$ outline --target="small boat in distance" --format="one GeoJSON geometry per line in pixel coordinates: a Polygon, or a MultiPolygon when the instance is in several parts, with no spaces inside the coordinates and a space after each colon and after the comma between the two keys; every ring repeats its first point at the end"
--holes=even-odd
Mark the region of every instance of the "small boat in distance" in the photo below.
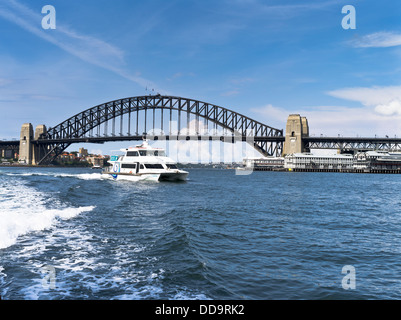
{"type": "Polygon", "coordinates": [[[142,180],[159,181],[186,181],[188,174],[188,172],[178,169],[175,162],[170,158],[166,156],[164,149],[151,147],[145,139],[142,144],[137,146],[123,149],[119,149],[125,154],[118,156],[112,156],[108,162],[112,165],[107,167],[101,172],[115,180],[142,181],[142,180]]]}

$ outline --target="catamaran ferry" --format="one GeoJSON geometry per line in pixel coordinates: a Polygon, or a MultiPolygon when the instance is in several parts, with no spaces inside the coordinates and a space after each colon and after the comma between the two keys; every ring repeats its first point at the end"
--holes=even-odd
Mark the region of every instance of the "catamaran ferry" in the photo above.
{"type": "Polygon", "coordinates": [[[102,173],[110,177],[115,180],[120,180],[139,181],[143,180],[160,181],[186,181],[188,174],[188,172],[178,169],[175,162],[170,158],[166,156],[164,149],[151,147],[146,140],[141,145],[124,149],[119,149],[125,154],[118,156],[112,156],[108,162],[112,165],[105,168],[102,173]]]}

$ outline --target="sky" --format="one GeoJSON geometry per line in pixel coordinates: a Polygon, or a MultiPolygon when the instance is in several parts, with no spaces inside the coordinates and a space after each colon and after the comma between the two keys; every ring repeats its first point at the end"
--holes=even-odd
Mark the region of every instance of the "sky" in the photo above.
{"type": "MultiPolygon", "coordinates": [[[[74,1],[0,0],[0,139],[18,138],[21,125],[26,122],[54,126],[73,115],[98,104],[117,99],[147,94],[146,88],[152,88],[158,93],[196,99],[227,108],[246,115],[275,128],[284,129],[288,114],[297,113],[308,118],[311,135],[342,136],[401,136],[401,1],[344,0],[199,0],[90,0],[74,1]],[[42,7],[50,4],[56,9],[56,29],[42,29],[42,7]],[[342,23],[347,14],[341,11],[346,4],[355,7],[355,29],[344,29],[342,23]]],[[[88,149],[108,154],[119,146],[115,142],[102,145],[88,145],[88,149]]]]}

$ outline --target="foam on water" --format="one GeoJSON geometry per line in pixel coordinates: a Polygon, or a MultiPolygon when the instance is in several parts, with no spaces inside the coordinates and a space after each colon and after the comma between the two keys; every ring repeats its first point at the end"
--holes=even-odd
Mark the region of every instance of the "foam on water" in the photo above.
{"type": "Polygon", "coordinates": [[[73,218],[81,213],[93,210],[93,206],[75,208],[66,206],[55,199],[51,198],[18,180],[9,180],[8,183],[0,183],[0,249],[6,248],[16,243],[19,236],[27,234],[34,231],[44,230],[51,227],[59,220],[67,220],[73,218]]]}
{"type": "Polygon", "coordinates": [[[23,172],[21,173],[0,173],[7,176],[19,176],[23,177],[34,176],[47,176],[59,178],[68,177],[76,178],[84,180],[98,180],[106,178],[108,178],[100,173],[93,173],[71,174],[66,173],[48,172],[23,172]]]}

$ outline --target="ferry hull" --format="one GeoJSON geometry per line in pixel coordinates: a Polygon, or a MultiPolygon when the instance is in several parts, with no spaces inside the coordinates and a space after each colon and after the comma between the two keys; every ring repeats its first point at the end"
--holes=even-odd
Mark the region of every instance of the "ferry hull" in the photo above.
{"type": "Polygon", "coordinates": [[[157,173],[149,173],[137,175],[138,174],[131,174],[111,173],[104,173],[102,174],[113,180],[137,181],[187,181],[188,172],[182,171],[184,172],[179,172],[157,173]]]}
{"type": "Polygon", "coordinates": [[[185,181],[187,180],[188,172],[179,172],[175,173],[175,172],[173,173],[161,173],[159,179],[159,181],[185,181]]]}

